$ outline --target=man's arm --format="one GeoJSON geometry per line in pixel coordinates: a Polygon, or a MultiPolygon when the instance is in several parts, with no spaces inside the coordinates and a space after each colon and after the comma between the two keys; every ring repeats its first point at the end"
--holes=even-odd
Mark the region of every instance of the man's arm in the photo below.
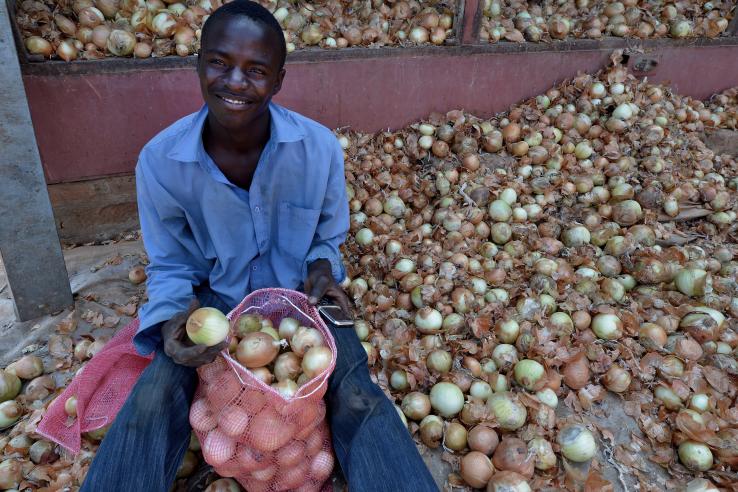
{"type": "Polygon", "coordinates": [[[331,160],[328,184],[317,228],[303,268],[303,277],[305,281],[305,290],[309,297],[311,303],[315,304],[324,296],[331,298],[341,306],[348,314],[350,310],[350,304],[346,295],[338,285],[345,278],[345,270],[341,259],[340,246],[345,240],[349,227],[349,212],[345,181],[343,151],[335,138],[331,160]]]}
{"type": "Polygon", "coordinates": [[[149,172],[144,151],[141,156],[136,171],[137,200],[141,227],[144,244],[149,260],[147,268],[147,287],[149,300],[139,311],[140,328],[134,340],[138,351],[147,355],[162,342],[161,325],[187,310],[194,297],[193,287],[207,279],[208,274],[207,263],[201,255],[181,208],[173,198],[149,172]]]}

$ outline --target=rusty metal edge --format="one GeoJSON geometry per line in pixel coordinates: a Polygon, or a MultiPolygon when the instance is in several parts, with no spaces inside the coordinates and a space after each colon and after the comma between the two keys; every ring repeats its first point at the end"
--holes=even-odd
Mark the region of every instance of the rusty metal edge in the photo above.
{"type": "MultiPolygon", "coordinates": [[[[567,40],[543,44],[519,43],[505,43],[439,46],[364,48],[347,48],[339,50],[317,49],[292,53],[288,57],[288,64],[335,62],[350,60],[435,56],[456,56],[535,52],[569,52],[614,50],[618,49],[649,50],[680,47],[738,47],[738,36],[703,39],[679,40],[667,39],[648,40],[609,38],[598,40],[567,40]]],[[[194,54],[188,57],[173,57],[141,59],[108,58],[103,60],[66,62],[60,61],[32,62],[22,63],[22,73],[27,76],[47,76],[96,74],[147,71],[176,70],[195,67],[197,58],[194,54]]]]}

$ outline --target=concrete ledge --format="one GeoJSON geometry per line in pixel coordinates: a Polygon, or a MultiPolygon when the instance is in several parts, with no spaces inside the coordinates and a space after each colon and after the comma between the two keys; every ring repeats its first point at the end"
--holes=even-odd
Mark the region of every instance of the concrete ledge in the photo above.
{"type": "Polygon", "coordinates": [[[82,244],[118,238],[139,228],[136,200],[135,179],[133,175],[123,175],[85,181],[49,185],[48,189],[60,239],[64,244],[82,244]]]}

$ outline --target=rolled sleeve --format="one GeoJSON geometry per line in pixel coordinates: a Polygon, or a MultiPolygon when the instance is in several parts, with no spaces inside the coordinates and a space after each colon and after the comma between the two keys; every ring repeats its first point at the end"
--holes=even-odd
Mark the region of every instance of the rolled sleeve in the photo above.
{"type": "Polygon", "coordinates": [[[316,232],[307,255],[302,272],[303,280],[307,277],[308,266],[313,262],[320,259],[324,259],[330,262],[333,275],[337,283],[343,281],[346,275],[340,250],[349,229],[349,212],[345,181],[343,152],[335,137],[332,142],[334,148],[332,154],[327,187],[316,232]]]}
{"type": "Polygon", "coordinates": [[[137,199],[143,240],[150,264],[146,267],[148,300],[139,313],[140,328],[134,339],[134,345],[141,354],[146,355],[153,351],[161,341],[160,325],[187,308],[194,295],[194,287],[207,279],[208,273],[207,263],[200,254],[184,214],[173,199],[149,171],[146,157],[143,152],[136,170],[137,199]]]}

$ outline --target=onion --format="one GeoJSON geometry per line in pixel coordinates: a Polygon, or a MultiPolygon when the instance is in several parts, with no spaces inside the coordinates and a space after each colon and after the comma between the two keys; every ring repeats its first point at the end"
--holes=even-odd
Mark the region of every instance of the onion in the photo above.
{"type": "Polygon", "coordinates": [[[477,380],[471,383],[469,393],[470,395],[480,400],[485,401],[491,396],[492,390],[490,386],[487,382],[477,380]]]}
{"type": "Polygon", "coordinates": [[[434,385],[430,392],[430,400],[432,408],[440,415],[444,417],[452,417],[462,410],[464,403],[464,397],[462,392],[456,384],[445,382],[441,382],[434,385]]]}
{"type": "Polygon", "coordinates": [[[208,463],[214,466],[219,466],[223,465],[234,456],[236,448],[236,442],[228,436],[218,429],[212,429],[207,435],[202,445],[202,450],[203,456],[208,463]]]}
{"type": "Polygon", "coordinates": [[[517,473],[512,471],[502,471],[494,474],[487,486],[487,492],[531,492],[531,489],[524,477],[517,473]]]}
{"type": "Polygon", "coordinates": [[[256,368],[251,368],[250,370],[253,375],[259,380],[263,382],[263,383],[267,385],[271,385],[275,376],[270,372],[268,368],[264,367],[258,367],[256,368]]]}
{"type": "Polygon", "coordinates": [[[286,421],[278,415],[270,407],[266,407],[252,417],[252,422],[249,428],[250,434],[250,443],[258,450],[262,452],[273,452],[285,445],[293,438],[294,430],[294,426],[286,421]]]}
{"type": "MultiPolygon", "coordinates": [[[[135,285],[138,285],[144,282],[147,278],[144,266],[138,265],[130,269],[128,276],[130,282],[135,285]]],[[[93,31],[93,42],[94,44],[95,35],[94,35],[96,27],[93,31]]],[[[105,45],[101,46],[99,44],[95,43],[101,49],[105,47],[105,45]]],[[[106,41],[107,43],[107,36],[106,41]]],[[[135,37],[134,40],[135,43],[135,37]]]]}
{"type": "Polygon", "coordinates": [[[619,339],[622,335],[622,331],[623,327],[622,322],[616,315],[610,314],[604,314],[602,313],[595,316],[592,321],[592,330],[599,338],[607,340],[614,340],[619,339]]]}
{"type": "Polygon", "coordinates": [[[22,469],[22,464],[21,460],[11,459],[5,459],[0,465],[0,488],[5,490],[16,489],[23,478],[22,469]]]}
{"type": "Polygon", "coordinates": [[[597,450],[597,445],[593,435],[587,428],[579,424],[571,424],[560,430],[557,437],[557,441],[561,449],[562,454],[571,461],[576,462],[584,462],[593,458],[597,450]]]}
{"type": "Polygon", "coordinates": [[[410,41],[414,43],[419,44],[428,43],[430,35],[427,29],[423,27],[418,26],[413,28],[410,32],[408,37],[410,41]]]}
{"type": "Polygon", "coordinates": [[[289,317],[284,317],[280,322],[278,331],[280,339],[281,338],[290,340],[299,327],[299,323],[296,319],[289,317]]]}
{"type": "Polygon", "coordinates": [[[464,426],[455,422],[447,424],[444,434],[443,446],[447,448],[456,451],[461,451],[465,449],[467,444],[467,432],[464,426]]]}
{"type": "Polygon", "coordinates": [[[469,485],[475,488],[480,488],[486,486],[495,471],[489,458],[483,453],[476,451],[472,451],[462,457],[460,464],[460,474],[463,480],[469,485]]]}
{"type": "MultiPolygon", "coordinates": [[[[122,57],[132,55],[136,43],[136,39],[134,35],[126,30],[116,29],[109,34],[106,45],[109,52],[114,55],[122,57]]],[[[201,308],[204,309],[214,309],[212,308],[201,308]]]]}
{"type": "Polygon", "coordinates": [[[366,228],[361,228],[355,235],[355,239],[356,243],[362,246],[367,246],[373,242],[374,238],[374,233],[370,229],[366,228]]]}
{"type": "Polygon", "coordinates": [[[13,399],[19,394],[21,387],[21,381],[17,376],[4,370],[0,370],[0,402],[13,399]]]}
{"type": "Polygon", "coordinates": [[[316,346],[308,349],[302,361],[302,370],[308,377],[313,378],[321,374],[328,369],[331,363],[333,356],[331,349],[324,346],[316,346]]]}
{"type": "Polygon", "coordinates": [[[555,409],[558,405],[558,397],[553,389],[549,388],[544,388],[544,389],[536,393],[536,397],[545,405],[551,408],[555,409]]]}
{"type": "Polygon", "coordinates": [[[393,371],[390,377],[390,385],[393,389],[403,391],[409,387],[407,372],[403,370],[397,370],[393,371]]]}
{"type": "Polygon", "coordinates": [[[492,355],[492,359],[499,369],[504,371],[508,369],[518,362],[517,350],[513,345],[505,344],[499,344],[494,349],[492,355]]]}
{"type": "Polygon", "coordinates": [[[310,348],[315,347],[324,346],[324,338],[320,331],[314,328],[300,326],[290,340],[290,345],[293,352],[299,356],[303,356],[310,348]]]}
{"type": "Polygon", "coordinates": [[[469,431],[467,439],[469,448],[473,451],[478,451],[490,457],[500,442],[497,434],[494,429],[484,424],[481,424],[474,427],[469,431]]]}
{"type": "Polygon", "coordinates": [[[56,53],[61,59],[68,62],[73,60],[77,58],[78,54],[78,50],[73,41],[69,39],[66,39],[59,43],[57,48],[56,53]]]}
{"type": "Polygon", "coordinates": [[[433,350],[428,356],[426,362],[427,367],[431,370],[443,374],[449,372],[453,362],[450,354],[444,350],[433,350]]]}
{"type": "Polygon", "coordinates": [[[496,336],[499,341],[505,344],[514,344],[518,337],[520,332],[520,328],[518,322],[512,319],[508,319],[503,321],[496,326],[495,331],[496,336]]]}
{"type": "Polygon", "coordinates": [[[206,307],[195,310],[188,318],[186,324],[186,329],[188,336],[193,343],[209,346],[215,346],[222,342],[227,338],[229,330],[229,324],[228,320],[224,314],[215,308],[206,307]]]}
{"type": "Polygon", "coordinates": [[[255,368],[264,366],[272,362],[276,357],[279,351],[281,345],[271,335],[261,332],[252,332],[246,334],[239,343],[236,354],[236,357],[241,364],[248,368],[255,368]]]}
{"type": "Polygon", "coordinates": [[[38,357],[33,355],[27,355],[6,367],[5,371],[18,377],[27,380],[35,378],[43,374],[44,369],[42,360],[38,357]]]}
{"type": "Polygon", "coordinates": [[[690,400],[689,407],[694,410],[700,412],[707,412],[710,408],[709,396],[703,393],[699,394],[694,394],[690,400]]]}
{"type": "Polygon", "coordinates": [[[175,18],[171,13],[164,11],[157,13],[152,19],[150,26],[151,30],[158,36],[161,38],[168,38],[172,36],[177,26],[177,22],[175,18]]]}
{"type": "Polygon", "coordinates": [[[80,26],[85,27],[93,28],[98,25],[104,22],[105,20],[104,16],[100,10],[94,7],[86,7],[81,10],[78,14],[78,21],[80,26]]]}
{"type": "Polygon", "coordinates": [[[421,441],[427,446],[431,448],[437,448],[440,444],[443,437],[443,421],[438,416],[432,415],[427,415],[420,423],[419,430],[421,441]]]}
{"type": "Polygon", "coordinates": [[[204,398],[195,400],[191,406],[189,420],[193,429],[200,432],[207,432],[215,428],[217,424],[217,421],[215,417],[212,413],[208,401],[204,398]]]}
{"type": "Polygon", "coordinates": [[[423,334],[434,334],[441,330],[443,322],[443,318],[440,312],[428,306],[418,309],[415,318],[415,326],[418,331],[423,334]]]}
{"type": "Polygon", "coordinates": [[[684,492],[719,492],[719,489],[714,486],[709,480],[701,478],[695,478],[686,485],[684,492]]]}
{"type": "Polygon", "coordinates": [[[218,428],[226,435],[233,438],[237,438],[241,436],[246,432],[250,419],[248,412],[236,406],[228,406],[219,414],[218,421],[218,428]]]}
{"type": "Polygon", "coordinates": [[[708,446],[702,443],[687,440],[681,443],[678,448],[678,452],[679,460],[689,469],[693,471],[706,471],[713,467],[713,455],[708,446]]]}
{"type": "Polygon", "coordinates": [[[198,459],[196,455],[191,451],[187,450],[180,465],[177,470],[175,477],[178,478],[185,478],[190,476],[194,472],[198,465],[198,459]]]}
{"type": "Polygon", "coordinates": [[[289,399],[294,397],[298,389],[298,385],[294,380],[286,379],[273,384],[272,383],[272,388],[278,391],[278,392],[284,399],[289,399]]]}
{"type": "Polygon", "coordinates": [[[31,36],[26,38],[24,43],[26,48],[30,54],[35,55],[40,55],[44,57],[50,57],[54,51],[52,45],[47,41],[41,37],[37,36],[31,36]]]}
{"type": "Polygon", "coordinates": [[[151,55],[152,49],[151,45],[143,42],[137,42],[134,47],[134,51],[133,53],[135,58],[147,58],[151,55]]]}
{"type": "Polygon", "coordinates": [[[29,450],[29,457],[33,463],[43,465],[52,463],[59,459],[59,455],[56,451],[56,445],[46,440],[39,440],[32,444],[29,450]]]}
{"type": "Polygon", "coordinates": [[[71,396],[65,401],[64,408],[66,413],[71,417],[77,417],[77,399],[75,396],[71,396]]]}
{"type": "Polygon", "coordinates": [[[401,404],[402,411],[406,417],[412,420],[417,420],[419,421],[425,418],[430,413],[431,407],[431,403],[429,397],[423,393],[419,392],[411,392],[404,397],[401,404]]]}
{"type": "Polygon", "coordinates": [[[234,328],[236,333],[239,337],[243,336],[248,333],[260,331],[261,327],[261,318],[259,315],[248,314],[244,315],[241,315],[237,320],[234,328]]]}
{"type": "Polygon", "coordinates": [[[535,457],[535,461],[534,465],[536,469],[543,470],[548,470],[556,466],[556,456],[553,450],[550,442],[541,437],[537,437],[528,442],[528,451],[533,453],[535,457]]]}
{"type": "Polygon", "coordinates": [[[618,393],[626,392],[629,387],[631,382],[631,377],[627,370],[613,364],[603,377],[603,383],[608,390],[618,393]]]}
{"type": "Polygon", "coordinates": [[[590,371],[588,362],[583,352],[580,352],[564,366],[563,373],[563,380],[566,385],[573,389],[581,389],[589,382],[590,376],[590,371]]]}
{"type": "Polygon", "coordinates": [[[493,414],[501,429],[511,431],[517,430],[525,424],[527,417],[527,412],[525,407],[514,397],[512,393],[506,392],[492,394],[487,401],[487,405],[492,414],[493,414]]]}
{"type": "Polygon", "coordinates": [[[665,386],[658,385],[655,389],[653,393],[655,398],[663,403],[666,408],[672,410],[679,410],[682,406],[682,400],[672,389],[665,386]]]}
{"type": "Polygon", "coordinates": [[[301,371],[301,362],[299,357],[292,352],[286,352],[277,356],[274,366],[274,375],[279,382],[287,379],[294,380],[298,377],[301,371]]]}
{"type": "Polygon", "coordinates": [[[537,361],[528,359],[524,359],[515,364],[514,370],[514,377],[517,383],[527,390],[532,391],[539,389],[546,382],[544,377],[546,373],[545,368],[537,361]]]}
{"type": "Polygon", "coordinates": [[[686,268],[679,271],[674,279],[677,289],[682,293],[688,296],[695,297],[703,296],[711,283],[707,272],[704,270],[696,268],[686,268]]]}
{"type": "Polygon", "coordinates": [[[504,437],[497,447],[492,458],[492,462],[497,470],[502,470],[513,471],[525,477],[532,477],[534,472],[534,466],[535,462],[532,455],[528,453],[528,448],[526,444],[523,440],[516,438],[504,437]]]}
{"type": "Polygon", "coordinates": [[[23,411],[19,403],[14,400],[11,400],[0,403],[0,429],[6,428],[16,423],[23,413],[23,411]]]}

